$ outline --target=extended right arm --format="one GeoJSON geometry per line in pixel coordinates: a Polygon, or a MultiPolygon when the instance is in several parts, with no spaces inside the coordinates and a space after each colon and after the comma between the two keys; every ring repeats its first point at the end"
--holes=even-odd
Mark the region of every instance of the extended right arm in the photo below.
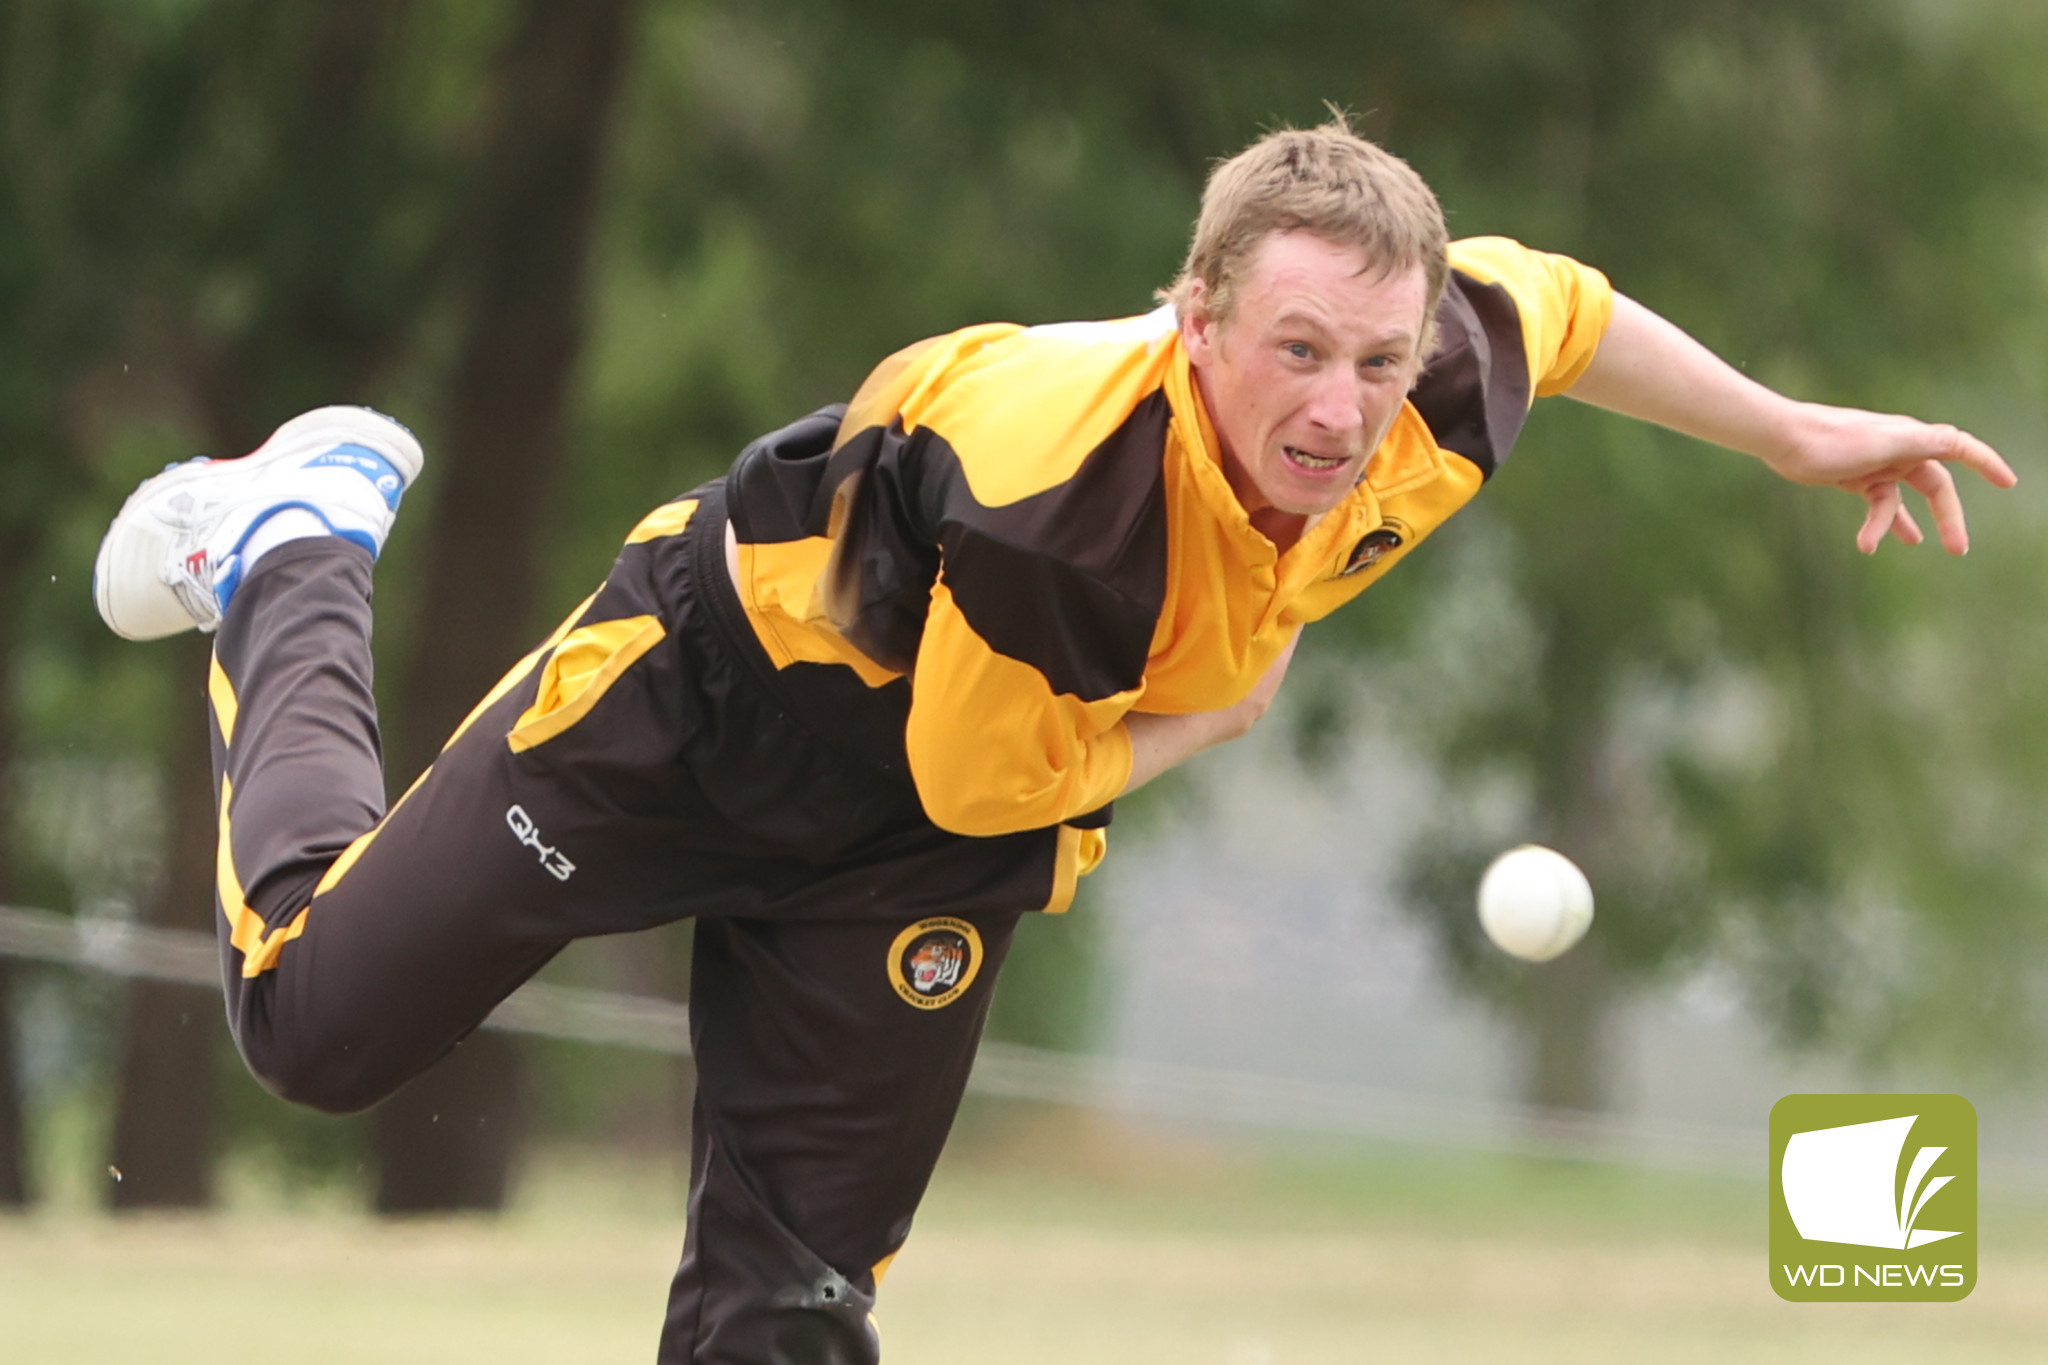
{"type": "Polygon", "coordinates": [[[1205,749],[1244,736],[1268,710],[1280,686],[1299,641],[1298,634],[1246,698],[1234,706],[1215,711],[1180,715],[1127,714],[1123,722],[1129,737],[1132,756],[1130,775],[1119,795],[1128,794],[1205,749]]]}

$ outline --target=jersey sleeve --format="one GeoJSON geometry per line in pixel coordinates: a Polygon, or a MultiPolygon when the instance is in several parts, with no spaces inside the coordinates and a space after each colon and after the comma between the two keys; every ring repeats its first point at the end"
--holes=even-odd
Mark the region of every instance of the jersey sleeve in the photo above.
{"type": "Polygon", "coordinates": [[[936,586],[912,682],[912,703],[905,737],[911,772],[927,814],[940,827],[966,835],[991,835],[1060,824],[1102,809],[1114,800],[1130,777],[1133,750],[1122,719],[1139,694],[1135,687],[1092,698],[1055,690],[1039,666],[993,649],[962,610],[944,580],[936,586]]]}
{"type": "Polygon", "coordinates": [[[939,384],[888,377],[902,395],[879,407],[858,402],[848,416],[866,422],[835,456],[863,466],[834,529],[834,568],[827,574],[833,619],[856,647],[912,678],[905,746],[910,771],[929,819],[953,833],[986,836],[1075,822],[1103,810],[1129,780],[1132,747],[1121,720],[1139,696],[1165,590],[1166,524],[1161,454],[1172,412],[1138,346],[1105,345],[1096,333],[1071,329],[962,357],[939,384]]]}
{"type": "Polygon", "coordinates": [[[1548,396],[1566,392],[1592,361],[1612,314],[1613,290],[1603,273],[1565,256],[1535,250],[1503,237],[1478,237],[1452,242],[1448,251],[1451,268],[1484,284],[1502,287],[1514,301],[1535,396],[1548,396]]]}

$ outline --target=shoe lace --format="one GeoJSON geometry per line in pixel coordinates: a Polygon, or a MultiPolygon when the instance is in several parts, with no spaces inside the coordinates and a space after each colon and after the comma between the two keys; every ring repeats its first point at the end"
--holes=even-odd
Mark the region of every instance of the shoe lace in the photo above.
{"type": "Polygon", "coordinates": [[[202,633],[211,633],[219,626],[222,614],[215,590],[216,578],[222,567],[204,548],[203,532],[217,515],[217,508],[196,503],[191,510],[171,509],[165,519],[182,531],[175,555],[159,570],[158,579],[169,587],[202,633]]]}
{"type": "Polygon", "coordinates": [[[217,629],[221,620],[221,612],[213,590],[211,571],[201,576],[182,566],[174,570],[167,570],[160,576],[171,589],[202,633],[210,633],[217,629]]]}

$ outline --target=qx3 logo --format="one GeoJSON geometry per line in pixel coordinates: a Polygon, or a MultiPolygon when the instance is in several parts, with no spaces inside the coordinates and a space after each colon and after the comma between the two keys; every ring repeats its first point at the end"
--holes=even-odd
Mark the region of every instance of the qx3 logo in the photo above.
{"type": "Polygon", "coordinates": [[[557,849],[544,843],[534,821],[521,805],[513,804],[506,813],[506,822],[522,843],[536,851],[540,865],[559,881],[567,882],[576,869],[575,864],[559,853],[557,849]]]}
{"type": "Polygon", "coordinates": [[[1955,1095],[1798,1095],[1782,1098],[1771,1114],[1772,1155],[1771,1268],[1773,1286],[1782,1297],[1798,1300],[1958,1299],[1968,1294],[1975,1280],[1976,1116],[1968,1101],[1955,1095]]]}

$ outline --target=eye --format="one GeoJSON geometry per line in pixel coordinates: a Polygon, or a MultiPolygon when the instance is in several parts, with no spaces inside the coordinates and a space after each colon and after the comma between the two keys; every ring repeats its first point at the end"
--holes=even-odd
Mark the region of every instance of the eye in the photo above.
{"type": "Polygon", "coordinates": [[[1307,342],[1296,341],[1283,344],[1283,350],[1285,354],[1294,359],[1306,361],[1314,358],[1314,350],[1307,342]]]}

